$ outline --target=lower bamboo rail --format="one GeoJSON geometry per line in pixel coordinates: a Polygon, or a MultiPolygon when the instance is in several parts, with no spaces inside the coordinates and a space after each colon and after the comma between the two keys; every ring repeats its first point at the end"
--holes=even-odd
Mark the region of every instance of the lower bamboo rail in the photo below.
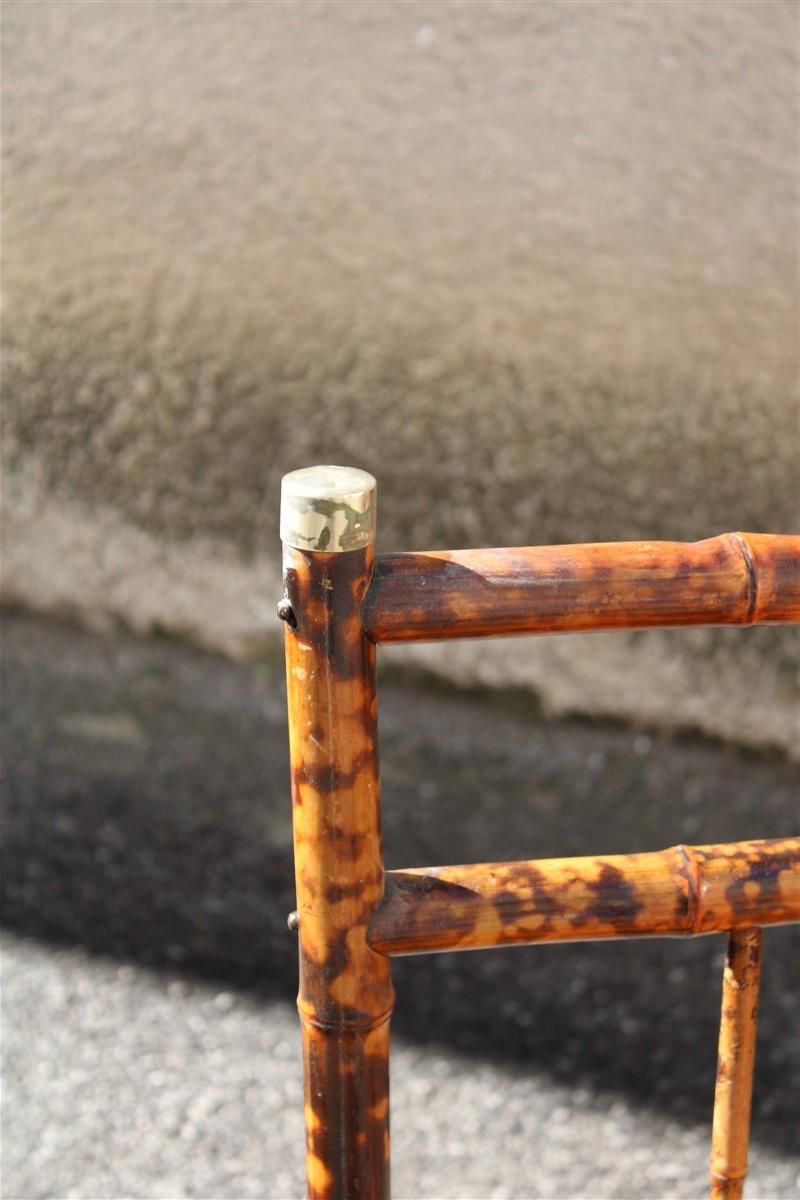
{"type": "Polygon", "coordinates": [[[569,858],[390,871],[385,874],[385,894],[372,915],[367,934],[368,945],[381,954],[396,955],[540,942],[643,936],[700,934],[800,920],[800,837],[691,847],[678,846],[660,852],[604,857],[569,858]]]}
{"type": "Polygon", "coordinates": [[[362,621],[366,634],[376,643],[698,625],[745,625],[800,621],[800,537],[731,532],[694,543],[650,541],[407,553],[378,556],[374,575],[362,607],[362,621]]]}
{"type": "Polygon", "coordinates": [[[723,980],[722,1005],[712,1138],[710,1200],[741,1200],[747,1168],[750,1119],[757,1025],[763,935],[761,929],[744,929],[730,933],[723,980]]]}

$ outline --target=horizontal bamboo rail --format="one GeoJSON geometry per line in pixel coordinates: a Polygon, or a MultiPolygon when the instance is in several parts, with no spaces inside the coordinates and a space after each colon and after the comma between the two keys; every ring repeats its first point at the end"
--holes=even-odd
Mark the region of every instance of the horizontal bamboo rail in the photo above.
{"type": "Polygon", "coordinates": [[[800,536],[729,533],[695,543],[650,541],[392,554],[379,557],[361,612],[365,633],[377,643],[603,630],[702,625],[744,625],[800,621],[800,536]]]}
{"type": "Polygon", "coordinates": [[[689,935],[800,920],[800,837],[691,847],[679,846],[653,853],[467,865],[386,872],[385,896],[374,911],[366,938],[373,950],[389,955],[481,948],[502,945],[633,936],[689,935]]]}

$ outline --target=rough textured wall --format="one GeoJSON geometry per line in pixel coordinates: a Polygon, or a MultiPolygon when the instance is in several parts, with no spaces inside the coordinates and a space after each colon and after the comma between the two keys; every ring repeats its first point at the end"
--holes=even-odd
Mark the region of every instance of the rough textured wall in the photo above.
{"type": "MultiPolygon", "coordinates": [[[[32,605],[175,629],[233,650],[252,650],[270,629],[277,586],[277,493],[282,472],[320,460],[365,466],[380,478],[382,549],[651,537],[698,538],[729,529],[791,531],[797,517],[797,7],[792,3],[335,3],[7,3],[3,6],[5,595],[32,605]]],[[[741,738],[794,744],[791,631],[698,631],[416,651],[457,678],[533,683],[547,704],[699,726],[741,738]]]]}

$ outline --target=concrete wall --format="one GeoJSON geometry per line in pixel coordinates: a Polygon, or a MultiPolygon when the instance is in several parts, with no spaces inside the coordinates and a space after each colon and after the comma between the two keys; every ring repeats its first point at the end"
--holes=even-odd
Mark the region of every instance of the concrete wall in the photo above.
{"type": "MultiPolygon", "coordinates": [[[[27,3],[4,4],[4,591],[8,599],[93,620],[171,629],[238,653],[255,653],[271,629],[278,586],[277,499],[281,473],[319,460],[364,466],[379,477],[381,549],[651,537],[694,539],[729,529],[791,531],[797,520],[797,6],[787,2],[551,3],[27,3]]],[[[413,651],[457,679],[532,685],[548,707],[632,716],[796,749],[795,638],[789,630],[736,630],[558,639],[413,651]]]]}

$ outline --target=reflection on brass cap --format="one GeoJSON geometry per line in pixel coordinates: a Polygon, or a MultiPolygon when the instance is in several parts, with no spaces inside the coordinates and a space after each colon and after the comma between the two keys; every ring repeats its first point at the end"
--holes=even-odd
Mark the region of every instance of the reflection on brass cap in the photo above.
{"type": "Polygon", "coordinates": [[[283,543],[298,549],[311,551],[342,552],[360,549],[375,540],[376,482],[372,474],[355,468],[323,465],[295,471],[283,476],[281,494],[280,535],[283,543]]]}

